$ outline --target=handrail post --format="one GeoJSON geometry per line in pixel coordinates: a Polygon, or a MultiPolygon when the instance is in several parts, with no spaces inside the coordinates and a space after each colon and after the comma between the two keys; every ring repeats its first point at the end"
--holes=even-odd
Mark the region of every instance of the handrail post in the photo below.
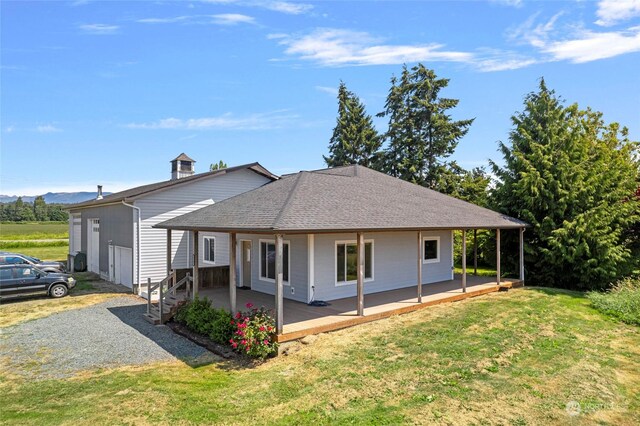
{"type": "Polygon", "coordinates": [[[186,295],[188,301],[190,299],[191,287],[191,277],[189,272],[187,272],[186,277],[187,278],[186,285],[187,289],[186,290],[186,295]]]}
{"type": "Polygon", "coordinates": [[[160,324],[163,324],[163,283],[161,280],[159,287],[159,308],[160,324]]]}
{"type": "Polygon", "coordinates": [[[150,314],[151,302],[151,280],[152,279],[148,278],[147,283],[147,314],[150,314]]]}

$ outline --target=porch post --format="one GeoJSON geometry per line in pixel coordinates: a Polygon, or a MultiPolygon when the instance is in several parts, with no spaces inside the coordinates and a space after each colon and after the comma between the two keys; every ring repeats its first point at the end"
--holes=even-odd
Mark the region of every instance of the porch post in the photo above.
{"type": "Polygon", "coordinates": [[[418,303],[422,303],[422,275],[423,257],[422,252],[423,248],[422,237],[422,232],[418,230],[417,237],[417,277],[418,283],[417,281],[418,291],[418,303]]]}
{"type": "Polygon", "coordinates": [[[519,278],[523,285],[524,283],[525,278],[524,263],[524,234],[525,228],[520,228],[519,233],[519,278]]]}
{"type": "Polygon", "coordinates": [[[231,314],[235,314],[237,309],[236,302],[236,288],[237,284],[236,275],[236,233],[229,233],[229,284],[230,308],[231,314]]]}
{"type": "Polygon", "coordinates": [[[172,258],[171,254],[172,246],[172,233],[171,229],[167,229],[167,238],[166,259],[166,275],[169,276],[171,272],[172,266],[172,261],[171,263],[172,258]]]}
{"type": "Polygon", "coordinates": [[[500,258],[501,250],[500,245],[501,241],[500,234],[500,228],[496,229],[496,267],[497,285],[500,285],[501,279],[501,270],[500,266],[501,262],[500,258]]]}
{"type": "Polygon", "coordinates": [[[193,250],[193,297],[194,301],[198,295],[199,289],[199,232],[196,230],[192,231],[194,249],[193,250]]]}
{"type": "Polygon", "coordinates": [[[477,276],[477,229],[474,229],[473,237],[474,253],[474,276],[477,276]]]}
{"type": "Polygon", "coordinates": [[[464,293],[466,293],[466,285],[467,275],[466,260],[467,255],[466,250],[467,246],[466,235],[466,229],[463,229],[462,232],[462,254],[461,252],[462,258],[462,288],[464,293]]]}
{"type": "Polygon", "coordinates": [[[283,239],[282,234],[276,234],[275,237],[276,252],[275,269],[276,286],[275,291],[276,330],[277,334],[283,334],[283,239]]]}
{"type": "Polygon", "coordinates": [[[364,273],[365,253],[365,249],[364,236],[362,232],[358,232],[357,235],[357,316],[364,316],[364,296],[363,292],[364,288],[364,273]]]}

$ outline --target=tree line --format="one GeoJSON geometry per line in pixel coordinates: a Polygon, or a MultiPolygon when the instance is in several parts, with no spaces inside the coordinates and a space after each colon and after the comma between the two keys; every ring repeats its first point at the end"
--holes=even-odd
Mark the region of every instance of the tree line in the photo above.
{"type": "MultiPolygon", "coordinates": [[[[449,159],[473,123],[473,119],[453,120],[450,113],[460,101],[441,96],[441,91],[448,86],[449,79],[439,78],[434,71],[420,64],[411,68],[404,66],[399,77],[392,77],[384,109],[377,115],[388,119],[387,130],[379,134],[362,101],[341,82],[338,91],[338,115],[329,144],[329,154],[323,158],[329,167],[360,164],[431,189],[436,190],[526,221],[532,226],[525,231],[525,264],[529,282],[542,285],[581,289],[603,288],[623,276],[640,272],[640,144],[629,139],[628,130],[617,123],[604,123],[602,113],[573,104],[568,105],[541,79],[537,90],[526,95],[523,111],[514,113],[508,141],[498,143],[503,162],[489,161],[492,177],[484,167],[466,170],[449,159]]],[[[505,231],[503,238],[503,268],[511,272],[517,272],[517,235],[505,231]]],[[[479,258],[490,266],[495,265],[495,238],[490,230],[479,233],[479,258]]]]}
{"type": "Polygon", "coordinates": [[[0,203],[0,221],[7,222],[51,221],[68,221],[68,212],[64,210],[64,206],[60,204],[47,204],[42,196],[37,196],[32,203],[23,201],[21,196],[16,201],[8,203],[0,203]]]}

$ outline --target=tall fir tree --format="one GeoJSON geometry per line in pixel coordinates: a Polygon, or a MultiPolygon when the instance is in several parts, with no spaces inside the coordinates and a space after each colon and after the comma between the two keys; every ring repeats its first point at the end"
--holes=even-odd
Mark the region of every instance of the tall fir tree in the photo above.
{"type": "Polygon", "coordinates": [[[458,106],[459,100],[440,97],[439,92],[448,85],[450,79],[438,78],[433,70],[428,69],[421,63],[409,70],[405,64],[400,78],[392,77],[384,111],[378,116],[388,117],[389,125],[385,138],[388,142],[384,160],[385,170],[390,175],[431,188],[437,188],[439,176],[448,166],[445,160],[453,153],[459,141],[468,131],[474,119],[456,120],[451,119],[450,110],[458,106]]]}
{"type": "Polygon", "coordinates": [[[34,216],[37,221],[48,221],[48,215],[47,206],[43,196],[38,196],[34,199],[33,206],[34,216]]]}
{"type": "Polygon", "coordinates": [[[365,106],[355,94],[347,89],[345,83],[341,81],[338,92],[338,116],[329,145],[329,156],[322,156],[329,167],[357,164],[372,168],[379,168],[379,152],[382,142],[380,136],[374,127],[371,116],[366,113],[365,106]]]}
{"type": "MultiPolygon", "coordinates": [[[[633,263],[631,231],[640,219],[640,202],[634,195],[639,183],[638,144],[629,140],[626,129],[621,129],[617,123],[605,125],[601,113],[590,110],[580,110],[576,104],[564,107],[561,100],[541,80],[538,91],[527,96],[523,112],[513,115],[509,146],[501,142],[500,149],[504,158],[504,167],[492,164],[499,181],[492,196],[496,207],[506,214],[525,220],[533,226],[526,233],[526,267],[531,283],[581,289],[601,288],[628,272],[633,263]]],[[[516,248],[507,241],[504,253],[517,253],[516,248]]]]}

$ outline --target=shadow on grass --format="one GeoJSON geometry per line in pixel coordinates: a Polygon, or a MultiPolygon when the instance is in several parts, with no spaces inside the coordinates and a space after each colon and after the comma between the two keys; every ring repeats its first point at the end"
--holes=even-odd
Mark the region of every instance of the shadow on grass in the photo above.
{"type": "Polygon", "coordinates": [[[550,296],[559,295],[564,295],[579,299],[587,299],[587,293],[585,292],[552,287],[534,286],[528,286],[528,285],[522,289],[526,290],[539,292],[550,296]]]}

